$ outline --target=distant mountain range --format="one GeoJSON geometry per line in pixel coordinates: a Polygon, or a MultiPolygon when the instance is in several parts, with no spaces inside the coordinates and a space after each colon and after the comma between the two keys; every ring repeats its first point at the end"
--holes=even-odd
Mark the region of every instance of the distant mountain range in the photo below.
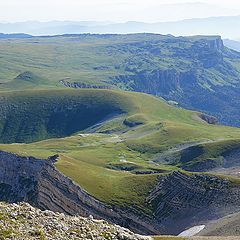
{"type": "Polygon", "coordinates": [[[239,52],[240,52],[240,41],[236,41],[228,39],[224,39],[223,42],[224,40],[224,45],[227,46],[227,47],[239,52]]]}
{"type": "Polygon", "coordinates": [[[233,26],[240,26],[240,16],[230,16],[228,17],[217,17],[205,18],[191,19],[174,22],[161,22],[155,23],[133,22],[119,23],[105,22],[83,21],[78,22],[70,21],[62,21],[40,22],[35,21],[29,22],[7,23],[0,23],[0,32],[7,33],[18,33],[20,32],[33,35],[49,35],[70,34],[93,33],[133,33],[146,32],[151,33],[172,34],[177,36],[182,35],[221,35],[223,38],[240,39],[240,34],[233,26]]]}
{"type": "Polygon", "coordinates": [[[31,38],[32,36],[28,34],[19,33],[13,34],[6,34],[0,33],[0,39],[4,39],[2,38],[6,39],[13,38],[31,38]]]}

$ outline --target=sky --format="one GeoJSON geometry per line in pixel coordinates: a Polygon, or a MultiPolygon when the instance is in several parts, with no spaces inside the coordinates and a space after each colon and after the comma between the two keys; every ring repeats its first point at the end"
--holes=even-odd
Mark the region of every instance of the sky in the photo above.
{"type": "Polygon", "coordinates": [[[135,21],[150,22],[175,21],[192,18],[201,18],[215,16],[221,16],[240,15],[240,0],[0,0],[0,22],[13,22],[34,20],[35,21],[51,21],[55,20],[86,21],[103,21],[120,22],[135,21]]]}

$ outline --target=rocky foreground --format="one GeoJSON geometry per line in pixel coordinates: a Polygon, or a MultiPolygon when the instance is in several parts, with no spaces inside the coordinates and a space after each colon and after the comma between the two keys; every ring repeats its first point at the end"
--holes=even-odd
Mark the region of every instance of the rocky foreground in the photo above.
{"type": "Polygon", "coordinates": [[[31,239],[38,239],[42,240],[49,239],[65,239],[63,240],[72,239],[79,239],[90,240],[95,239],[99,240],[103,239],[111,240],[115,239],[118,240],[149,240],[152,238],[137,235],[128,230],[117,225],[113,225],[103,220],[95,220],[91,215],[88,218],[68,216],[61,213],[55,213],[47,210],[43,211],[37,209],[26,203],[14,204],[0,203],[0,239],[14,239],[18,240],[22,239],[26,240],[31,239]]]}

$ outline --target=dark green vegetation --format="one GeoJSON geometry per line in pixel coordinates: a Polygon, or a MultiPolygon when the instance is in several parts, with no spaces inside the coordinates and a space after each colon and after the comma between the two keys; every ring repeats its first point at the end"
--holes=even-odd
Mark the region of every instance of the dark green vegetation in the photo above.
{"type": "Polygon", "coordinates": [[[173,107],[169,105],[164,101],[146,94],[109,90],[95,90],[91,89],[73,90],[66,90],[49,90],[17,92],[6,92],[1,94],[1,117],[0,121],[1,127],[1,142],[14,144],[1,144],[0,149],[21,155],[45,158],[56,154],[60,156],[56,165],[59,170],[72,179],[94,196],[107,204],[140,210],[150,214],[152,210],[145,200],[150,190],[154,188],[157,179],[175,170],[180,170],[186,166],[200,161],[204,164],[205,159],[215,156],[216,160],[228,150],[237,148],[240,144],[240,129],[209,124],[200,118],[201,114],[173,107]],[[160,161],[162,155],[169,151],[179,153],[179,148],[182,155],[180,159],[172,162],[160,161]],[[198,146],[201,150],[199,155],[190,154],[188,158],[183,151],[191,150],[191,144],[198,146]],[[223,144],[223,140],[229,144],[223,144]]]}
{"type": "Polygon", "coordinates": [[[120,114],[127,111],[127,103],[120,94],[111,95],[104,92],[88,91],[82,91],[80,95],[78,91],[40,91],[5,93],[1,93],[1,120],[0,122],[1,142],[5,143],[24,142],[30,142],[55,137],[63,137],[87,128],[104,119],[114,115],[120,114]]]}
{"type": "Polygon", "coordinates": [[[195,37],[178,37],[149,34],[115,35],[71,35],[52,37],[17,39],[1,39],[0,44],[0,87],[2,91],[10,90],[54,88],[64,88],[68,87],[81,88],[91,87],[96,88],[111,88],[137,91],[149,93],[161,96],[169,100],[177,102],[181,106],[206,112],[216,116],[221,122],[236,126],[240,125],[239,118],[240,58],[239,53],[224,47],[221,38],[216,36],[210,37],[199,36],[195,37]]]}

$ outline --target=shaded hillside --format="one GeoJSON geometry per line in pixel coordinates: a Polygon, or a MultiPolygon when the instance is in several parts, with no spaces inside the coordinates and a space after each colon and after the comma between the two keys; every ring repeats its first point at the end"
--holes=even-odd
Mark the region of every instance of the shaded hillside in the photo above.
{"type": "MultiPolygon", "coordinates": [[[[2,143],[29,142],[56,137],[65,137],[83,130],[90,131],[95,126],[95,131],[106,133],[113,132],[120,132],[125,134],[129,140],[127,143],[131,148],[142,148],[137,144],[140,144],[139,137],[146,138],[142,143],[149,147],[154,152],[158,152],[165,145],[157,140],[151,148],[154,141],[148,140],[149,136],[157,136],[158,132],[169,131],[175,131],[186,130],[180,134],[173,137],[176,143],[198,138],[202,139],[222,137],[233,138],[238,136],[240,132],[230,128],[209,124],[211,117],[201,114],[177,108],[169,105],[164,101],[146,94],[134,93],[121,91],[84,89],[80,90],[39,90],[11,92],[5,92],[1,94],[0,138],[2,143]],[[117,116],[116,122],[112,124],[107,121],[117,116]],[[104,122],[97,127],[100,122],[104,122]],[[138,131],[134,131],[137,126],[138,131]],[[212,132],[207,131],[212,128],[212,132]],[[137,132],[140,136],[136,137],[137,132]]],[[[16,81],[33,81],[39,77],[28,73],[17,76],[16,81]]],[[[169,142],[173,138],[166,136],[167,143],[164,147],[169,147],[169,142]]]]}
{"type": "MultiPolygon", "coordinates": [[[[90,90],[79,93],[78,91],[39,91],[11,93],[5,93],[1,95],[1,105],[0,110],[1,114],[0,135],[1,142],[7,143],[22,142],[30,142],[53,137],[64,137],[85,129],[93,125],[106,118],[126,112],[127,107],[124,98],[119,94],[113,94],[102,91],[96,92],[90,90]]],[[[15,80],[19,81],[25,81],[25,75],[22,75],[15,80]]]]}

